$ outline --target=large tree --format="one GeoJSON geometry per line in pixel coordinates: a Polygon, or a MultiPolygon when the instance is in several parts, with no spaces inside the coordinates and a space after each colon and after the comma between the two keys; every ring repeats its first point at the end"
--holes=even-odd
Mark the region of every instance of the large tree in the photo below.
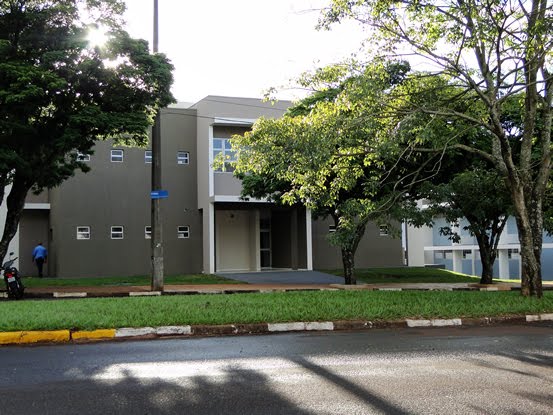
{"type": "Polygon", "coordinates": [[[27,193],[31,190],[35,192],[54,187],[72,175],[76,169],[87,171],[86,165],[79,161],[78,154],[90,152],[96,140],[110,138],[125,144],[146,144],[148,137],[148,126],[152,124],[156,111],[174,101],[170,91],[172,80],[172,66],[164,55],[149,53],[147,42],[130,38],[122,28],[121,15],[124,10],[124,0],[1,0],[0,5],[0,205],[4,200],[6,186],[11,185],[11,190],[6,199],[7,216],[0,244],[0,259],[5,256],[8,244],[16,232],[27,193]],[[107,31],[107,44],[94,46],[88,42],[91,31],[99,28],[107,31]]]}
{"type": "Polygon", "coordinates": [[[553,79],[551,70],[553,3],[547,0],[516,1],[512,0],[440,0],[333,0],[322,18],[322,26],[326,27],[343,19],[353,18],[374,29],[372,45],[377,45],[379,52],[387,54],[413,54],[430,63],[429,68],[450,78],[450,84],[466,92],[455,97],[457,101],[473,102],[484,110],[477,116],[456,111],[450,105],[437,99],[420,106],[417,110],[450,120],[461,119],[490,132],[489,152],[466,144],[450,144],[475,154],[492,163],[509,188],[517,224],[521,249],[522,271],[522,295],[542,297],[541,259],[543,232],[543,205],[551,169],[551,134],[553,79]],[[522,95],[521,107],[523,123],[520,140],[514,143],[502,120],[513,95],[522,95]]]}
{"type": "Polygon", "coordinates": [[[233,146],[238,152],[236,171],[243,180],[245,196],[266,197],[279,203],[293,204],[300,203],[311,209],[315,216],[331,216],[337,231],[329,235],[330,242],[341,249],[346,284],[355,284],[354,261],[356,250],[370,220],[388,221],[397,206],[395,202],[408,185],[418,178],[426,163],[412,163],[409,169],[403,169],[407,157],[400,157],[397,153],[403,151],[399,143],[389,139],[391,130],[390,118],[385,116],[387,99],[390,89],[402,82],[410,67],[403,62],[386,62],[376,61],[366,67],[348,68],[344,66],[334,66],[320,69],[313,75],[302,79],[303,85],[317,91],[300,102],[280,119],[259,119],[251,132],[233,138],[233,146]]]}

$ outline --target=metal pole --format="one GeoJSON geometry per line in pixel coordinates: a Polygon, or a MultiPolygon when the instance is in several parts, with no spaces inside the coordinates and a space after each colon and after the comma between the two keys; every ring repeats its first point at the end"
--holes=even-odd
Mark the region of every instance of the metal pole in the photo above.
{"type": "MultiPolygon", "coordinates": [[[[160,205],[161,199],[157,198],[151,198],[151,240],[152,262],[152,272],[151,287],[152,291],[162,291],[164,283],[163,233],[162,228],[161,207],[160,205]]],[[[151,186],[153,191],[162,189],[161,170],[161,144],[160,111],[156,114],[151,136],[152,160],[152,179],[151,186]]],[[[154,0],[153,53],[158,53],[158,0],[154,0]]]]}

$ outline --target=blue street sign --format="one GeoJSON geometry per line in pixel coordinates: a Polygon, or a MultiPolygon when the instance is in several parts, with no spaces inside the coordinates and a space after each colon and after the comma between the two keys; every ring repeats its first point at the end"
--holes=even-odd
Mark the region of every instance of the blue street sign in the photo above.
{"type": "Polygon", "coordinates": [[[151,191],[151,199],[155,199],[168,198],[168,191],[166,190],[153,190],[155,191],[151,191]]]}

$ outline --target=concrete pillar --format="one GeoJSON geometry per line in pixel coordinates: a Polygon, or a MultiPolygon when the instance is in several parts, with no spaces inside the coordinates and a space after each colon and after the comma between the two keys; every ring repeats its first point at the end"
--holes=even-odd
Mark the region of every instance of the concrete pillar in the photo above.
{"type": "Polygon", "coordinates": [[[454,250],[452,251],[453,261],[453,271],[462,273],[462,266],[463,252],[460,250],[454,250]]]}
{"type": "Polygon", "coordinates": [[[499,249],[498,252],[498,256],[497,260],[499,265],[499,278],[504,279],[509,279],[509,267],[508,250],[506,249],[499,249]]]}

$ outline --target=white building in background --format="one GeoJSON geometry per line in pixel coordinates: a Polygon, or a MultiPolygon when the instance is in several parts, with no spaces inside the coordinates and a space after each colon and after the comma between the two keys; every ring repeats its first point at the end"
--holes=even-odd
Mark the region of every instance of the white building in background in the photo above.
{"type": "MultiPolygon", "coordinates": [[[[410,226],[406,227],[405,243],[406,247],[407,265],[414,266],[443,265],[447,270],[473,275],[481,275],[482,269],[477,241],[463,227],[467,226],[466,218],[461,220],[459,226],[459,233],[461,240],[456,244],[446,237],[440,234],[440,228],[449,225],[444,217],[436,217],[432,228],[428,227],[416,228],[410,226]]],[[[519,279],[521,274],[520,246],[515,218],[509,217],[498,246],[498,253],[494,266],[493,274],[495,278],[510,279],[519,279]]],[[[544,233],[542,257],[542,274],[544,280],[553,280],[553,237],[544,233]]]]}
{"type": "MultiPolygon", "coordinates": [[[[7,212],[6,201],[5,199],[9,193],[11,189],[11,185],[6,187],[4,200],[0,206],[0,238],[4,231],[4,226],[6,218],[7,212]]],[[[5,260],[7,260],[10,252],[14,252],[14,255],[19,257],[18,249],[19,245],[19,233],[18,231],[10,243],[5,260]]],[[[13,265],[19,268],[19,258],[13,265]]],[[[0,258],[0,261],[4,261],[0,258]]]]}

